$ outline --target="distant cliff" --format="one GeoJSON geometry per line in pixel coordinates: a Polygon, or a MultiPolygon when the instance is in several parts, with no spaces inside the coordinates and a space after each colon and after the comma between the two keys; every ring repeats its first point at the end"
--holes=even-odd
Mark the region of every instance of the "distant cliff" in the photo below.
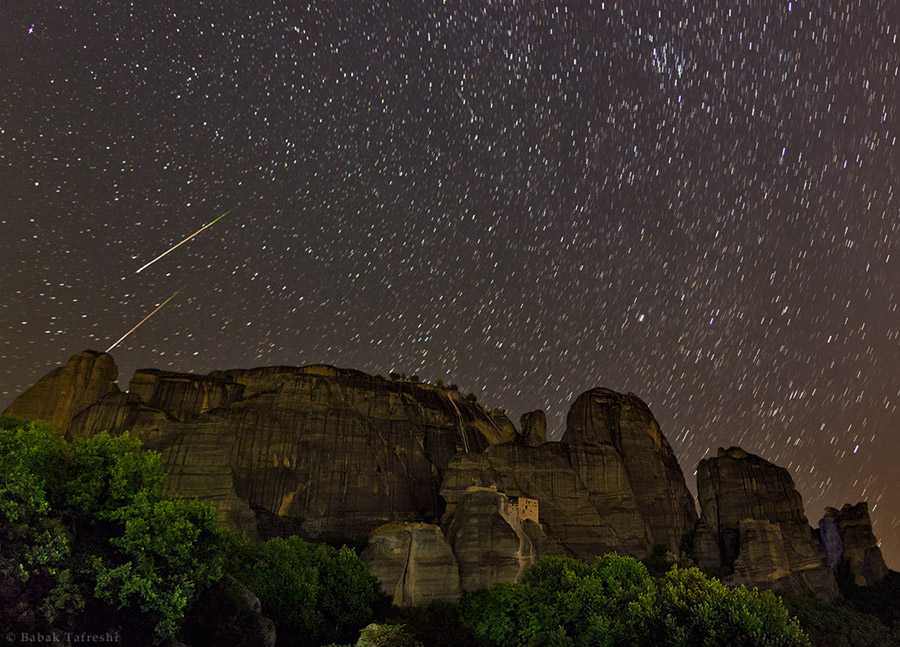
{"type": "Polygon", "coordinates": [[[163,457],[170,491],[217,504],[223,521],[255,539],[295,533],[310,539],[337,537],[370,543],[363,556],[399,605],[459,596],[459,592],[515,579],[542,554],[569,555],[588,559],[612,551],[644,558],[660,546],[678,563],[717,569],[728,582],[837,597],[836,572],[848,573],[856,584],[873,584],[887,573],[864,504],[829,510],[817,529],[811,529],[789,472],[738,448],[723,450],[698,466],[699,518],[677,459],[647,405],[636,396],[599,388],[584,393],[572,404],[562,442],[546,442],[546,417],[539,410],[522,416],[519,430],[501,410],[487,411],[452,388],[390,379],[323,365],[215,371],[205,376],[147,369],[136,372],[126,393],[116,386],[117,367],[110,355],[86,350],[48,374],[11,404],[6,414],[51,421],[60,435],[72,437],[129,430],[163,457]]]}

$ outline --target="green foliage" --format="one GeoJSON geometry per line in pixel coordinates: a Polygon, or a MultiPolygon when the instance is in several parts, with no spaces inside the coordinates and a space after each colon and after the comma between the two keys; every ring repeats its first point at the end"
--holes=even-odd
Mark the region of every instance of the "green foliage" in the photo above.
{"type": "Polygon", "coordinates": [[[868,614],[878,617],[885,626],[892,627],[897,635],[897,642],[900,643],[900,573],[890,570],[883,580],[872,585],[863,587],[853,586],[845,589],[845,593],[852,607],[861,613],[868,614]]]}
{"type": "Polygon", "coordinates": [[[664,545],[655,545],[650,555],[643,559],[641,561],[651,574],[655,576],[659,576],[663,575],[670,570],[674,562],[668,558],[668,548],[664,545]]]}
{"type": "Polygon", "coordinates": [[[416,606],[403,608],[393,607],[386,620],[389,624],[403,624],[411,635],[422,644],[431,647],[477,647],[478,644],[473,633],[462,621],[459,604],[442,601],[433,601],[426,606],[416,606]]]}
{"type": "Polygon", "coordinates": [[[355,647],[423,647],[422,643],[414,638],[404,625],[378,624],[370,624],[363,629],[357,642],[355,647]]]}
{"type": "Polygon", "coordinates": [[[242,544],[236,547],[233,560],[238,577],[246,582],[261,600],[263,612],[275,622],[279,645],[320,645],[327,642],[342,642],[355,636],[357,631],[371,621],[386,604],[379,582],[370,574],[352,549],[345,547],[338,549],[324,544],[314,545],[295,536],[284,539],[276,538],[257,545],[242,544]]]}
{"type": "Polygon", "coordinates": [[[518,584],[498,584],[488,590],[466,595],[461,603],[463,619],[471,626],[480,644],[487,646],[675,645],[782,646],[809,646],[808,639],[777,597],[772,594],[727,587],[716,580],[709,580],[697,569],[673,569],[658,579],[651,576],[644,565],[636,560],[611,554],[600,559],[593,565],[576,560],[560,558],[544,558],[527,571],[518,584]]]}
{"type": "Polygon", "coordinates": [[[114,438],[104,433],[70,443],[54,437],[49,427],[3,417],[0,421],[0,544],[4,548],[0,562],[0,612],[4,626],[24,631],[68,630],[82,623],[119,623],[133,626],[137,634],[151,633],[159,640],[173,635],[198,587],[221,576],[221,552],[213,508],[195,502],[164,498],[160,492],[164,477],[157,454],[140,452],[140,443],[126,434],[114,438]]]}
{"type": "Polygon", "coordinates": [[[84,598],[73,582],[71,568],[72,538],[62,521],[53,515],[50,502],[54,494],[52,474],[58,469],[60,449],[48,425],[28,423],[3,415],[0,419],[0,550],[0,626],[16,629],[46,627],[84,606],[84,598]]]}
{"type": "MultiPolygon", "coordinates": [[[[831,603],[811,597],[799,597],[783,595],[782,599],[786,607],[797,617],[802,628],[808,633],[814,644],[820,647],[889,647],[900,643],[899,636],[892,636],[891,632],[877,617],[863,613],[853,607],[852,603],[842,600],[835,603],[831,603]]],[[[895,598],[887,603],[899,604],[895,598]]]]}

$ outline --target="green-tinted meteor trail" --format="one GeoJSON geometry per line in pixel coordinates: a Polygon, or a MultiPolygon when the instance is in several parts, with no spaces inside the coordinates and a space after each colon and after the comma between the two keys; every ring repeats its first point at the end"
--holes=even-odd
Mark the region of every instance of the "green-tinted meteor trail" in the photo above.
{"type": "Polygon", "coordinates": [[[229,214],[233,210],[229,210],[224,213],[214,220],[204,226],[177,244],[173,246],[155,258],[138,269],[135,273],[139,273],[178,247],[189,241],[189,240],[214,224],[229,214]]]}

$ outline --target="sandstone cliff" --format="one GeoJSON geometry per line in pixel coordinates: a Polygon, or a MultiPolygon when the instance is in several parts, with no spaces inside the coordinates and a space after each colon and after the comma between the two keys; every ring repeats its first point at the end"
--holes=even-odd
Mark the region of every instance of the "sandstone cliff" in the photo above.
{"type": "Polygon", "coordinates": [[[670,446],[647,405],[633,394],[623,395],[607,389],[597,388],[578,397],[569,412],[563,442],[586,453],[591,448],[610,446],[620,455],[639,510],[649,528],[653,543],[665,546],[674,553],[678,553],[683,538],[692,532],[696,523],[696,514],[693,499],[686,485],[682,471],[670,446]]]}
{"type": "Polygon", "coordinates": [[[830,600],[838,595],[836,582],[804,513],[802,500],[788,471],[734,446],[727,450],[719,449],[717,457],[700,461],[697,475],[701,516],[695,537],[695,556],[701,566],[733,568],[732,582],[774,589],[783,589],[792,593],[812,593],[830,600]]]}
{"type": "Polygon", "coordinates": [[[518,578],[523,569],[543,555],[570,555],[590,560],[611,550],[643,558],[661,543],[674,554],[690,547],[697,563],[730,571],[731,582],[833,597],[837,591],[832,568],[849,568],[858,583],[875,583],[885,571],[864,503],[828,513],[819,528],[820,546],[806,520],[801,500],[787,471],[735,447],[699,464],[700,520],[673,452],[647,405],[635,396],[598,388],[580,395],[571,408],[562,442],[547,442],[546,416],[539,410],[522,415],[518,430],[503,410],[486,411],[452,390],[426,384],[396,381],[324,365],[227,370],[197,375],[147,369],[136,372],[126,393],[115,386],[117,370],[111,356],[86,350],[51,372],[13,402],[6,413],[51,422],[68,437],[129,430],[162,455],[169,491],[216,504],[223,522],[255,538],[297,533],[312,540],[330,535],[370,542],[364,557],[398,604],[422,603],[438,597],[453,599],[460,591],[518,578]]]}
{"type": "Polygon", "coordinates": [[[59,436],[66,436],[73,417],[108,393],[117,392],[116,382],[118,370],[111,356],[107,354],[88,350],[73,355],[64,366],[52,370],[22,394],[6,409],[4,413],[30,420],[42,420],[50,422],[59,436]]]}
{"type": "Polygon", "coordinates": [[[826,508],[825,515],[819,523],[820,537],[829,566],[840,574],[845,568],[851,581],[858,586],[872,585],[884,578],[888,571],[873,531],[866,502],[860,502],[855,505],[846,504],[839,510],[832,508],[826,508]]]}

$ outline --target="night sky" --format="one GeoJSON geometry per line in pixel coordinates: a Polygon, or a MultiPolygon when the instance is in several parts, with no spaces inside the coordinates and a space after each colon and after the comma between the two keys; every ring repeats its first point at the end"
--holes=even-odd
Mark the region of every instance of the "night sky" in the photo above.
{"type": "Polygon", "coordinates": [[[900,4],[893,0],[781,2],[578,2],[321,2],[163,3],[5,1],[0,17],[0,407],[76,351],[106,348],[179,289],[180,293],[114,350],[123,389],[137,367],[195,371],[264,365],[326,363],[384,374],[392,370],[455,382],[490,407],[506,407],[513,418],[536,407],[546,410],[556,439],[573,397],[596,385],[636,394],[649,403],[680,460],[691,488],[698,459],[735,444],[791,469],[814,525],[825,507],[867,499],[889,565],[900,566],[900,312],[900,200],[897,196],[900,77],[900,4]],[[138,268],[230,209],[225,218],[138,274],[138,268]]]}

